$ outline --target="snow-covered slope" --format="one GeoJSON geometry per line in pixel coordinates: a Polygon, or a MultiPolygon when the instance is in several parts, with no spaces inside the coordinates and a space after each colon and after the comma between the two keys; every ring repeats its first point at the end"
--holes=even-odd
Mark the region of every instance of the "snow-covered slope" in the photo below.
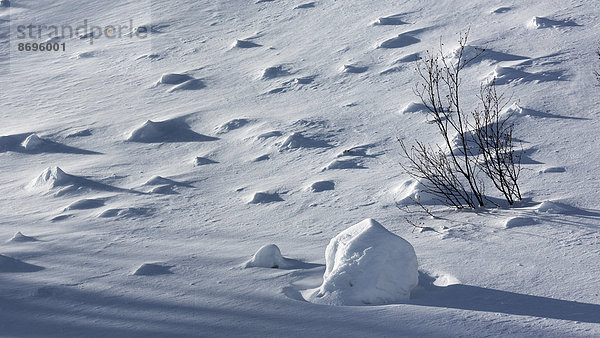
{"type": "Polygon", "coordinates": [[[598,134],[600,101],[592,70],[600,68],[594,52],[599,45],[600,10],[594,1],[426,1],[343,1],[223,0],[121,1],[12,0],[13,8],[0,10],[0,240],[0,336],[224,336],[239,335],[262,336],[600,336],[600,223],[598,134]],[[517,105],[515,136],[522,141],[525,156],[521,184],[526,200],[517,208],[456,212],[435,204],[436,219],[421,213],[407,215],[394,203],[414,192],[405,190],[415,186],[398,164],[401,160],[396,136],[405,141],[441,141],[412,91],[417,80],[413,61],[441,43],[451,53],[458,35],[470,27],[471,47],[487,47],[487,53],[465,70],[463,102],[472,107],[481,82],[496,75],[499,86],[517,105]],[[366,218],[374,218],[413,245],[419,262],[419,284],[406,303],[376,306],[336,307],[308,303],[301,292],[321,286],[327,245],[336,234],[366,218]],[[89,25],[147,27],[148,38],[62,39],[66,52],[19,52],[17,43],[47,41],[17,38],[19,25],[81,25],[87,18],[89,25]],[[293,264],[286,269],[244,268],[256,249],[274,242],[293,264]],[[404,217],[434,230],[415,233],[404,217]],[[10,240],[18,232],[35,240],[10,240]]]}

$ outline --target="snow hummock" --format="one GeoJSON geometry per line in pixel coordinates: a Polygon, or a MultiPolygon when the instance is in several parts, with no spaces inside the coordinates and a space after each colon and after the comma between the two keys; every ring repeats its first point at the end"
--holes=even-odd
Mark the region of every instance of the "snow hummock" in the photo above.
{"type": "Polygon", "coordinates": [[[397,186],[391,190],[393,196],[396,203],[402,205],[407,205],[416,203],[427,204],[436,204],[439,202],[437,197],[428,191],[427,187],[421,182],[417,180],[413,179],[408,179],[397,186]]]}
{"type": "Polygon", "coordinates": [[[342,72],[347,73],[353,73],[357,74],[366,72],[367,71],[369,67],[367,66],[351,64],[349,64],[343,66],[342,72]]]}
{"type": "Polygon", "coordinates": [[[194,166],[201,166],[205,165],[218,163],[218,162],[208,158],[199,156],[194,158],[193,163],[194,166]]]}
{"type": "Polygon", "coordinates": [[[423,113],[428,113],[429,111],[427,107],[423,103],[411,102],[404,106],[403,108],[400,112],[400,114],[406,114],[422,112],[423,113]]]}
{"type": "Polygon", "coordinates": [[[156,121],[148,120],[138,127],[133,130],[128,136],[126,140],[133,142],[149,143],[168,142],[195,142],[215,140],[214,138],[199,134],[191,130],[190,126],[181,119],[176,118],[162,121],[156,121]]]}
{"type": "Polygon", "coordinates": [[[329,145],[327,142],[313,139],[314,138],[305,137],[302,133],[296,132],[289,135],[279,147],[280,150],[296,149],[305,148],[311,148],[328,147],[329,145]]]}
{"type": "Polygon", "coordinates": [[[245,267],[253,267],[276,268],[284,268],[290,265],[287,261],[287,259],[283,257],[278,246],[274,244],[269,244],[261,247],[254,255],[245,265],[245,267]]]}
{"type": "Polygon", "coordinates": [[[250,120],[242,118],[238,119],[234,119],[227,122],[223,124],[217,128],[217,134],[226,133],[230,131],[238,129],[246,125],[250,122],[250,120]]]}
{"type": "Polygon", "coordinates": [[[71,176],[65,173],[61,168],[57,166],[45,168],[34,180],[29,183],[28,188],[42,188],[51,189],[60,186],[65,186],[71,184],[73,180],[71,176]]]}
{"type": "Polygon", "coordinates": [[[382,17],[378,19],[372,24],[376,26],[379,25],[399,25],[408,24],[401,19],[405,15],[403,14],[397,14],[395,15],[388,16],[386,17],[382,17]]]}
{"type": "Polygon", "coordinates": [[[568,213],[569,211],[567,207],[563,204],[552,201],[545,201],[540,204],[540,205],[536,207],[537,212],[542,213],[555,214],[559,214],[568,213]]]}
{"type": "Polygon", "coordinates": [[[537,29],[544,28],[555,28],[573,26],[578,26],[578,24],[571,20],[559,20],[551,19],[546,17],[542,17],[534,16],[529,23],[529,27],[537,29]]]}
{"type": "Polygon", "coordinates": [[[250,48],[261,47],[261,45],[253,42],[252,41],[244,40],[237,39],[235,43],[234,42],[234,47],[241,48],[250,48]]]}
{"type": "Polygon", "coordinates": [[[310,2],[302,4],[295,6],[294,9],[299,9],[314,8],[315,6],[315,2],[310,2]]]}
{"type": "Polygon", "coordinates": [[[365,168],[360,162],[360,160],[353,158],[349,159],[338,159],[334,160],[329,164],[327,166],[324,170],[343,169],[365,169],[365,168]]]}
{"type": "Polygon", "coordinates": [[[162,75],[160,80],[159,81],[160,84],[171,84],[173,85],[180,84],[192,79],[192,77],[186,74],[168,73],[169,74],[164,74],[162,75]]]}
{"type": "Polygon", "coordinates": [[[534,219],[530,217],[526,217],[520,216],[518,217],[513,217],[506,220],[504,224],[505,228],[511,228],[532,225],[536,223],[534,219]]]}
{"type": "Polygon", "coordinates": [[[36,134],[31,134],[22,142],[21,146],[26,150],[32,151],[40,149],[44,144],[46,142],[36,134]]]}
{"type": "Polygon", "coordinates": [[[262,79],[271,79],[285,76],[290,75],[290,73],[284,66],[278,65],[280,66],[275,66],[269,67],[264,70],[262,75],[262,79]]]}
{"type": "Polygon", "coordinates": [[[311,184],[308,188],[309,191],[314,192],[321,192],[329,190],[334,190],[335,188],[335,184],[334,182],[329,180],[324,180],[326,181],[318,181],[311,184]]]}
{"type": "Polygon", "coordinates": [[[416,255],[412,245],[402,238],[390,232],[375,220],[371,219],[366,219],[361,222],[345,230],[332,239],[326,249],[326,269],[321,286],[313,292],[307,299],[314,303],[333,305],[348,305],[381,304],[401,302],[409,299],[411,290],[418,285],[418,264],[416,255]]]}
{"type": "Polygon", "coordinates": [[[168,92],[172,92],[180,90],[196,90],[201,89],[206,87],[206,86],[202,80],[198,79],[191,79],[175,86],[168,90],[168,92]]]}
{"type": "Polygon", "coordinates": [[[248,204],[263,204],[275,202],[284,201],[283,200],[279,195],[278,193],[260,192],[256,192],[249,201],[248,204]]]}
{"type": "Polygon", "coordinates": [[[103,199],[82,199],[77,201],[76,201],[67,206],[64,210],[66,211],[71,210],[81,210],[98,208],[104,206],[105,203],[103,199]]]}
{"type": "Polygon", "coordinates": [[[11,242],[33,242],[38,240],[36,238],[24,235],[20,232],[18,232],[8,241],[11,242]]]}
{"type": "Polygon", "coordinates": [[[421,40],[415,37],[408,33],[404,33],[392,38],[386,40],[379,45],[379,48],[392,49],[397,48],[401,48],[406,47],[413,44],[419,43],[421,40]]]}
{"type": "Polygon", "coordinates": [[[174,274],[169,270],[174,266],[165,265],[157,263],[144,263],[133,272],[133,275],[137,275],[148,276],[155,275],[174,274]]]}

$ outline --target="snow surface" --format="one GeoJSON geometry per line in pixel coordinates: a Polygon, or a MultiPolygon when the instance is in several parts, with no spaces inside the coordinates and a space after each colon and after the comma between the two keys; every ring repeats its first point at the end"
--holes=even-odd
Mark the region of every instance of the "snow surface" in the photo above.
{"type": "Polygon", "coordinates": [[[320,304],[337,305],[349,305],[382,304],[406,301],[410,298],[410,292],[418,285],[418,263],[414,248],[404,239],[390,232],[373,219],[367,219],[343,231],[331,240],[325,251],[326,267],[322,285],[308,297],[309,301],[320,304]]]}
{"type": "Polygon", "coordinates": [[[305,336],[360,337],[385,336],[600,337],[600,199],[598,194],[600,98],[593,71],[600,69],[597,56],[600,16],[597,0],[489,0],[391,1],[121,0],[12,0],[13,8],[0,8],[0,318],[0,336],[104,337],[109,336],[305,336]],[[514,134],[523,150],[523,170],[520,177],[524,200],[515,207],[454,211],[433,200],[424,206],[437,215],[433,219],[409,199],[398,208],[399,199],[416,193],[402,169],[398,138],[411,145],[416,139],[431,144],[443,141],[412,91],[418,80],[414,62],[443,43],[447,56],[456,51],[458,33],[471,27],[469,46],[490,51],[464,70],[462,98],[467,109],[475,108],[481,82],[499,74],[498,88],[516,109],[514,134]],[[412,244],[419,258],[419,283],[407,301],[379,306],[327,306],[306,301],[302,293],[323,284],[326,244],[343,230],[370,216],[412,244]],[[86,18],[89,25],[131,25],[148,33],[148,38],[93,39],[65,38],[17,39],[17,25],[81,25],[86,18]],[[294,264],[286,269],[242,268],[257,248],[275,242],[294,264]],[[64,52],[18,52],[18,43],[51,40],[67,44],[64,52]],[[167,267],[171,274],[132,275],[143,263],[167,267]],[[321,180],[335,183],[317,194],[307,187],[321,180]],[[64,209],[85,200],[97,200],[95,208],[64,209]],[[37,241],[9,241],[18,231],[37,241]],[[156,175],[171,181],[154,185],[143,184],[156,175]],[[213,160],[210,165],[193,165],[197,156],[213,160]],[[226,123],[241,119],[251,121],[234,129],[226,123]],[[364,72],[344,72],[346,65],[363,67],[364,72]],[[434,231],[417,231],[407,220],[434,231]],[[164,74],[183,74],[179,79],[163,79],[164,74]],[[332,163],[340,169],[322,170],[332,163]]]}

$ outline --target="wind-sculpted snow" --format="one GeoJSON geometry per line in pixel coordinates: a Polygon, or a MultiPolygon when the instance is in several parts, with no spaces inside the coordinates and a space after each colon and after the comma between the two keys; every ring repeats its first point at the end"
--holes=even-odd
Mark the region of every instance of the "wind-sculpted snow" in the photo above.
{"type": "MultiPolygon", "coordinates": [[[[598,195],[598,90],[594,72],[600,68],[596,1],[398,1],[253,0],[249,1],[172,0],[168,1],[12,0],[10,8],[0,8],[0,335],[10,337],[235,337],[239,336],[424,337],[600,337],[600,297],[597,292],[600,250],[600,199],[598,195]],[[517,155],[521,156],[520,182],[523,198],[510,208],[488,181],[485,208],[454,210],[428,191],[427,182],[409,177],[398,139],[410,147],[418,142],[463,156],[452,134],[448,150],[431,115],[415,93],[424,81],[415,69],[441,48],[451,64],[457,61],[458,34],[471,27],[463,58],[478,57],[462,70],[460,97],[464,113],[483,108],[477,96],[495,77],[503,116],[511,116],[517,155]],[[330,240],[367,217],[378,219],[387,231],[368,221],[363,231],[337,237],[337,258],[323,255],[330,240]],[[406,239],[419,257],[418,285],[414,286],[415,268],[405,269],[399,264],[412,262],[409,246],[396,236],[406,239]],[[65,44],[65,51],[33,51],[32,43],[65,44]],[[52,25],[73,27],[73,36],[49,36],[52,25]],[[328,306],[323,304],[356,304],[361,306],[328,306]]],[[[469,140],[468,151],[478,153],[469,140]]]]}
{"type": "Polygon", "coordinates": [[[55,167],[49,167],[44,170],[25,187],[31,191],[46,193],[53,192],[56,197],[90,191],[126,192],[133,192],[129,190],[116,187],[83,177],[66,173],[59,167],[53,166],[55,167]]]}
{"type": "Polygon", "coordinates": [[[30,242],[34,242],[38,241],[35,237],[27,236],[21,233],[22,232],[17,232],[9,241],[9,242],[20,243],[30,242]]]}
{"type": "Polygon", "coordinates": [[[0,136],[0,153],[9,151],[13,152],[29,154],[60,153],[78,155],[76,154],[87,155],[98,155],[98,152],[73,147],[41,137],[35,133],[27,133],[25,134],[19,134],[3,136],[0,136]]]}
{"type": "Polygon", "coordinates": [[[560,20],[552,19],[545,17],[540,17],[536,16],[531,19],[530,27],[538,29],[543,28],[555,28],[575,26],[579,26],[575,21],[567,19],[565,20],[560,20]]]}
{"type": "Polygon", "coordinates": [[[326,249],[326,269],[323,278],[323,284],[308,297],[309,301],[321,304],[336,305],[368,305],[392,303],[407,301],[410,297],[410,293],[418,284],[418,265],[416,256],[412,245],[400,237],[390,232],[373,219],[367,219],[342,232],[331,240],[326,249]]]}
{"type": "Polygon", "coordinates": [[[251,260],[246,263],[245,267],[253,267],[276,268],[285,268],[289,266],[287,259],[282,256],[279,248],[273,244],[262,246],[256,253],[255,253],[251,260]]]}
{"type": "Polygon", "coordinates": [[[174,142],[203,142],[216,140],[216,138],[200,134],[192,130],[186,122],[180,119],[169,119],[171,120],[155,121],[148,120],[143,124],[132,131],[127,138],[127,141],[147,143],[174,142]]]}
{"type": "Polygon", "coordinates": [[[390,48],[390,49],[406,47],[420,42],[422,41],[409,33],[404,33],[392,38],[386,40],[379,45],[379,48],[390,48]]]}
{"type": "Polygon", "coordinates": [[[395,15],[388,16],[386,17],[382,17],[376,20],[374,24],[372,25],[400,25],[409,24],[403,20],[404,14],[397,14],[395,15]]]}
{"type": "Polygon", "coordinates": [[[170,270],[173,266],[156,263],[144,263],[133,272],[133,275],[140,276],[146,276],[167,275],[174,273],[170,270]]]}

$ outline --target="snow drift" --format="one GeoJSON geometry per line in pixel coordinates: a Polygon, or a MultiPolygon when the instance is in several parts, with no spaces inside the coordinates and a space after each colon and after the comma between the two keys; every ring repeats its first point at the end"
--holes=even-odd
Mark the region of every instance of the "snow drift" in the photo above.
{"type": "Polygon", "coordinates": [[[73,183],[73,179],[71,175],[66,174],[60,167],[55,166],[51,167],[48,167],[33,180],[29,183],[27,187],[31,189],[50,189],[61,186],[65,186],[73,183]]]}
{"type": "Polygon", "coordinates": [[[245,267],[254,267],[277,268],[284,268],[290,265],[287,261],[287,259],[283,257],[278,246],[273,244],[269,244],[261,247],[255,254],[250,261],[246,263],[245,267]]]}
{"type": "Polygon", "coordinates": [[[381,304],[399,302],[408,300],[412,289],[416,287],[418,282],[418,267],[417,258],[412,245],[402,238],[390,232],[373,219],[366,219],[361,222],[345,230],[332,239],[326,249],[326,268],[322,285],[309,296],[308,300],[314,303],[333,305],[350,305],[381,304]]]}

